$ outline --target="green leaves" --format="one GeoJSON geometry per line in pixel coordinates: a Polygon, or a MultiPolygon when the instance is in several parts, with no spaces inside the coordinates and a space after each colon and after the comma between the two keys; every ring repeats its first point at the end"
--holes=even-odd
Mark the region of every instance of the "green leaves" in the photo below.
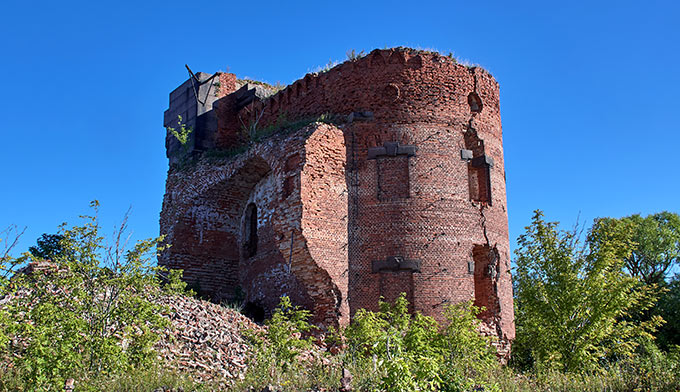
{"type": "Polygon", "coordinates": [[[498,365],[494,351],[489,338],[481,336],[478,329],[480,321],[476,317],[480,310],[469,303],[465,303],[449,306],[446,311],[447,323],[443,327],[432,318],[418,313],[411,315],[408,310],[408,301],[403,293],[393,304],[380,301],[380,312],[374,312],[363,309],[358,310],[351,324],[345,331],[349,353],[352,361],[373,363],[375,373],[379,376],[376,390],[385,391],[449,391],[470,389],[470,380],[476,378],[484,371],[498,365]]]}
{"type": "Polygon", "coordinates": [[[638,278],[645,284],[663,284],[667,274],[673,266],[680,264],[680,215],[668,212],[663,212],[643,217],[637,214],[618,219],[612,218],[606,218],[598,220],[597,224],[602,226],[621,225],[629,232],[631,244],[631,251],[623,258],[628,272],[633,276],[638,278]]]}
{"type": "Polygon", "coordinates": [[[311,338],[305,334],[316,328],[308,322],[310,316],[310,312],[292,304],[289,296],[281,296],[279,304],[273,314],[271,319],[267,320],[266,346],[276,360],[285,367],[290,366],[303,349],[309,348],[311,344],[311,338]]]}
{"type": "MultiPolygon", "coordinates": [[[[12,297],[0,309],[0,342],[4,353],[14,358],[15,369],[26,383],[38,389],[61,388],[68,377],[83,381],[101,375],[118,374],[139,366],[151,364],[156,358],[152,348],[158,337],[158,332],[169,324],[162,315],[163,307],[153,300],[162,294],[160,276],[164,271],[152,265],[161,238],[141,241],[129,248],[122,239],[126,226],[126,218],[110,246],[101,235],[96,213],[98,203],[94,202],[95,215],[82,216],[83,224],[69,228],[62,224],[58,235],[50,237],[49,245],[51,262],[45,263],[33,254],[24,254],[20,261],[38,263],[30,274],[16,274],[10,283],[0,287],[0,296],[12,297]]],[[[172,272],[166,289],[181,289],[178,272],[172,272]]],[[[0,266],[6,270],[16,261],[6,256],[0,266]]]]}
{"type": "Polygon", "coordinates": [[[191,134],[193,130],[191,127],[187,127],[183,122],[181,115],[178,115],[178,122],[179,130],[175,128],[171,127],[167,127],[167,129],[178,141],[182,146],[186,146],[189,140],[191,134]]]}
{"type": "Polygon", "coordinates": [[[246,335],[256,349],[255,354],[251,359],[245,382],[249,382],[266,385],[273,382],[277,385],[284,383],[283,379],[289,380],[296,374],[303,371],[304,364],[299,360],[300,355],[306,350],[310,349],[312,345],[312,336],[308,334],[317,327],[308,322],[310,315],[309,311],[293,305],[290,298],[284,295],[280,298],[280,302],[270,319],[266,321],[266,329],[259,331],[246,331],[246,335]]]}
{"type": "Polygon", "coordinates": [[[578,229],[569,232],[559,231],[555,222],[545,222],[541,211],[536,211],[530,226],[526,228],[526,234],[519,237],[516,253],[516,313],[517,339],[515,343],[515,352],[536,366],[570,371],[596,368],[599,363],[614,355],[626,356],[632,353],[636,345],[634,338],[642,336],[649,337],[661,321],[657,318],[644,323],[626,322],[626,317],[648,308],[655,302],[654,296],[648,291],[640,288],[636,279],[626,274],[623,268],[625,258],[629,256],[632,248],[631,232],[626,224],[614,221],[597,221],[582,243],[578,229]]]}

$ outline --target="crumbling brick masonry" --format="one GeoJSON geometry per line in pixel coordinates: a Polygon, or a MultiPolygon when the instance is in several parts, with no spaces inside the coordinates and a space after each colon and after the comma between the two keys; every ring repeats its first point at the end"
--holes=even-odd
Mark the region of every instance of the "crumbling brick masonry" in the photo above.
{"type": "Polygon", "coordinates": [[[437,53],[400,48],[374,51],[363,58],[347,61],[325,72],[310,74],[279,91],[262,84],[238,80],[230,73],[197,73],[170,94],[170,106],[165,115],[165,126],[179,130],[178,115],[192,132],[184,146],[169,131],[165,142],[170,163],[160,222],[161,232],[172,246],[161,254],[160,264],[184,270],[186,280],[204,295],[216,301],[241,299],[254,317],[266,317],[284,294],[313,312],[315,323],[335,326],[347,324],[352,314],[359,308],[376,309],[381,296],[390,301],[405,292],[413,309],[441,320],[445,305],[470,300],[487,309],[481,315],[485,332],[499,337],[498,350],[505,356],[514,337],[513,308],[498,84],[489,73],[478,67],[467,67],[437,53]]]}

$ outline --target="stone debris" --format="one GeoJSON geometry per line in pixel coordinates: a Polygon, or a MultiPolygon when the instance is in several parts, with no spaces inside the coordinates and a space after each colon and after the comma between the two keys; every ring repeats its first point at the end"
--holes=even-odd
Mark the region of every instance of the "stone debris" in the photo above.
{"type": "MultiPolygon", "coordinates": [[[[163,294],[157,289],[149,289],[146,293],[147,299],[167,308],[165,315],[172,324],[160,332],[159,340],[156,344],[155,348],[163,365],[177,370],[183,374],[190,374],[195,381],[214,383],[219,386],[227,387],[235,381],[244,377],[251,348],[244,336],[245,331],[250,330],[256,333],[261,332],[265,327],[257,324],[236,310],[190,296],[175,294],[163,294]]],[[[36,271],[56,271],[57,267],[50,261],[32,262],[17,273],[30,274],[36,271]]],[[[18,295],[25,295],[29,293],[25,289],[17,294],[0,297],[0,307],[9,302],[18,295]]],[[[73,390],[74,380],[69,378],[64,385],[64,390],[73,390]]],[[[11,342],[13,346],[27,345],[26,339],[16,339],[11,342]]],[[[0,364],[12,362],[10,358],[0,357],[0,364]]]]}
{"type": "Polygon", "coordinates": [[[344,392],[348,392],[353,391],[352,383],[353,377],[349,370],[345,368],[343,368],[342,374],[340,391],[344,392]]]}
{"type": "Polygon", "coordinates": [[[162,361],[182,372],[189,372],[198,382],[215,382],[227,385],[238,379],[243,379],[250,347],[242,334],[245,330],[259,331],[263,328],[235,310],[206,301],[186,296],[175,295],[159,297],[158,302],[167,307],[169,311],[166,316],[171,320],[172,327],[165,330],[156,346],[162,361]]]}

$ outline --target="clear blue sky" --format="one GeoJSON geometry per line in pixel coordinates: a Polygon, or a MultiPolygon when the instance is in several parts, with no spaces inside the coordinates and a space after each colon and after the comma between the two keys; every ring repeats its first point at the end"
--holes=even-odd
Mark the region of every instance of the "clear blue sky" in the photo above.
{"type": "Polygon", "coordinates": [[[522,1],[295,2],[87,1],[33,2],[4,0],[0,28],[0,103],[2,147],[0,154],[0,229],[12,224],[28,227],[19,248],[25,250],[43,232],[55,232],[60,222],[75,223],[93,198],[101,200],[101,221],[107,234],[132,205],[130,225],[137,239],[156,236],[167,167],[162,120],[169,92],[187,78],[185,62],[198,72],[231,71],[238,76],[288,84],[332,60],[345,60],[345,52],[404,45],[452,52],[459,58],[488,68],[500,83],[511,243],[524,230],[534,209],[545,210],[547,218],[571,227],[580,211],[581,220],[666,210],[680,212],[678,151],[680,144],[680,3],[676,1],[522,1]]]}

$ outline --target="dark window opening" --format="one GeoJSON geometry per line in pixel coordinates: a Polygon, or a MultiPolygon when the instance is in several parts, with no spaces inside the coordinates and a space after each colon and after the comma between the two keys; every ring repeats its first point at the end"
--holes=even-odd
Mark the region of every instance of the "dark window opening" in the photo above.
{"type": "Polygon", "coordinates": [[[498,296],[496,286],[498,280],[499,268],[499,258],[496,248],[491,248],[487,245],[475,245],[473,249],[474,273],[474,282],[475,298],[474,305],[478,307],[483,307],[484,311],[477,316],[481,319],[489,321],[498,312],[499,304],[498,296]]]}
{"type": "Polygon", "coordinates": [[[482,102],[479,96],[474,92],[469,94],[468,99],[468,103],[472,112],[477,113],[481,112],[483,105],[482,107],[482,102]]]}
{"type": "Polygon", "coordinates": [[[247,317],[258,323],[263,323],[265,316],[265,312],[264,308],[260,305],[253,302],[249,302],[244,305],[243,312],[247,317]]]}
{"type": "Polygon", "coordinates": [[[246,209],[245,226],[245,237],[244,246],[245,254],[248,258],[252,257],[256,254],[257,250],[258,239],[257,234],[257,208],[254,203],[250,203],[246,209]]]}
{"type": "Polygon", "coordinates": [[[474,130],[470,129],[464,135],[465,149],[471,151],[473,158],[468,160],[468,180],[470,200],[485,203],[492,205],[491,184],[491,168],[493,165],[493,159],[485,154],[484,142],[479,138],[474,130]]]}

